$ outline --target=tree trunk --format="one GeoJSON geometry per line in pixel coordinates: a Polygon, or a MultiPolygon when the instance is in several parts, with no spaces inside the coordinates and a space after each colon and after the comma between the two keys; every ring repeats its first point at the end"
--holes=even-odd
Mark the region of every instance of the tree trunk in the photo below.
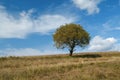
{"type": "Polygon", "coordinates": [[[69,48],[70,46],[69,52],[70,50],[70,54],[68,55],[72,56],[75,46],[75,41],[73,40],[71,45],[70,43],[70,45],[69,48]]]}
{"type": "Polygon", "coordinates": [[[73,48],[71,48],[69,56],[72,56],[73,52],[73,48]]]}

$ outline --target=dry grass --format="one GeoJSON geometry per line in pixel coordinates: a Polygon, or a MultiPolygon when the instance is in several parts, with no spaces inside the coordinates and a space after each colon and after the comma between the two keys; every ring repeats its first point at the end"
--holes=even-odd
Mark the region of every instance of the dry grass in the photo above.
{"type": "Polygon", "coordinates": [[[0,58],[0,80],[120,80],[120,52],[100,52],[98,53],[92,53],[76,54],[75,53],[73,57],[71,57],[67,55],[62,55],[44,56],[24,57],[9,57],[5,58],[5,57],[0,58]]]}

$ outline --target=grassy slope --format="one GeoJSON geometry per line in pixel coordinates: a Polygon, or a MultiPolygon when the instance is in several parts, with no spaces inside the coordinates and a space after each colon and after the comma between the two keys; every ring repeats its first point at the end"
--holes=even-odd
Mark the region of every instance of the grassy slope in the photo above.
{"type": "Polygon", "coordinates": [[[0,58],[0,80],[120,80],[120,52],[107,52],[105,53],[92,53],[76,54],[75,53],[73,57],[69,57],[68,55],[63,55],[45,56],[27,57],[16,57],[0,58]]]}

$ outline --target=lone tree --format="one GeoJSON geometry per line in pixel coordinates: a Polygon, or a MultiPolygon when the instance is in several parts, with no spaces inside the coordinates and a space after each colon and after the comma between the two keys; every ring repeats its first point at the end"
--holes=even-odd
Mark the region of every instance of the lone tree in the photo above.
{"type": "Polygon", "coordinates": [[[83,26],[79,26],[81,25],[70,23],[72,24],[68,24],[60,26],[60,29],[59,27],[53,35],[53,37],[56,47],[58,48],[65,49],[63,48],[68,48],[68,49],[70,53],[69,55],[72,56],[73,52],[74,51],[76,46],[84,47],[88,45],[90,40],[89,32],[88,34],[86,31],[81,27],[83,26]]]}

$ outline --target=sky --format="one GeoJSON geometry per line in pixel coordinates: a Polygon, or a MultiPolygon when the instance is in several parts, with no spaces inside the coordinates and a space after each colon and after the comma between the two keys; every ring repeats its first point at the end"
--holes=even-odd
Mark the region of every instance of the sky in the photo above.
{"type": "Polygon", "coordinates": [[[52,36],[56,30],[58,28],[62,25],[71,23],[80,24],[86,31],[90,33],[91,38],[90,43],[87,47],[83,49],[84,48],[77,47],[75,52],[88,52],[115,51],[120,51],[120,4],[120,0],[30,0],[0,0],[0,56],[27,56],[40,55],[44,55],[61,54],[68,53],[67,49],[63,50],[57,49],[56,48],[54,44],[53,38],[52,36]]]}

